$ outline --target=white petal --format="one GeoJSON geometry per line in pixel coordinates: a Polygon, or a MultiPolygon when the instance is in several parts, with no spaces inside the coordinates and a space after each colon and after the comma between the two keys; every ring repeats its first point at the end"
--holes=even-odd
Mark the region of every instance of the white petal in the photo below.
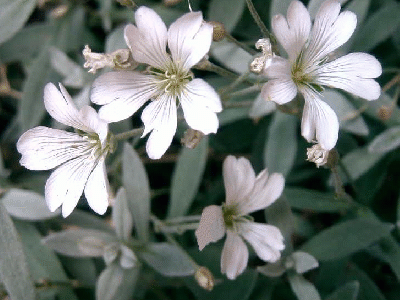
{"type": "Polygon", "coordinates": [[[297,88],[295,84],[291,78],[287,78],[283,77],[284,78],[270,80],[265,84],[264,84],[262,88],[261,93],[262,98],[268,101],[272,101],[280,105],[287,103],[294,99],[297,93],[297,88]]]}
{"type": "Polygon", "coordinates": [[[40,126],[29,130],[20,137],[17,143],[17,150],[23,155],[19,163],[30,170],[44,170],[51,169],[65,162],[80,156],[87,151],[89,146],[87,140],[77,134],[55,129],[40,126]]]}
{"type": "Polygon", "coordinates": [[[281,255],[280,251],[285,248],[284,239],[280,231],[276,226],[262,224],[251,222],[245,223],[240,223],[240,234],[250,243],[257,254],[262,260],[270,262],[275,262],[279,259],[281,255]]]}
{"type": "Polygon", "coordinates": [[[184,114],[185,120],[192,129],[199,130],[205,134],[216,133],[219,125],[219,122],[215,111],[221,111],[222,108],[218,94],[204,81],[200,79],[195,79],[187,85],[186,90],[179,96],[184,114]]]}
{"type": "Polygon", "coordinates": [[[278,78],[276,79],[285,78],[291,78],[291,65],[289,61],[279,56],[273,56],[271,63],[268,67],[263,70],[263,74],[269,78],[278,78]]]}
{"type": "Polygon", "coordinates": [[[169,63],[170,59],[166,52],[167,34],[166,26],[156,12],[149,8],[142,6],[135,13],[136,26],[130,24],[125,27],[125,41],[131,50],[134,61],[151,65],[160,69],[164,69],[165,65],[169,63]]]}
{"type": "Polygon", "coordinates": [[[282,174],[278,173],[274,173],[268,176],[267,170],[263,170],[257,177],[255,182],[254,187],[247,201],[241,205],[241,213],[244,215],[267,207],[277,200],[281,195],[283,191],[285,183],[285,180],[282,174]]]}
{"type": "Polygon", "coordinates": [[[347,11],[340,13],[340,3],[336,0],[328,0],[322,4],[316,16],[311,36],[310,43],[305,53],[305,61],[316,62],[335,50],[346,42],[347,42],[355,30],[357,22],[357,18],[354,13],[347,11]]]}
{"type": "Polygon", "coordinates": [[[295,58],[299,53],[303,47],[309,36],[310,31],[311,27],[311,19],[309,14],[305,6],[299,1],[292,1],[288,8],[287,15],[287,20],[281,15],[277,15],[273,17],[272,22],[272,27],[275,34],[278,40],[282,45],[288,54],[290,58],[295,58]]]}
{"type": "Polygon", "coordinates": [[[85,185],[90,174],[93,169],[96,162],[88,156],[85,156],[76,158],[65,163],[56,169],[51,175],[47,181],[45,187],[45,198],[50,211],[55,211],[62,203],[62,214],[65,218],[71,213],[76,206],[83,192],[85,185]]]}
{"type": "Polygon", "coordinates": [[[200,251],[207,245],[212,242],[216,242],[224,236],[225,232],[225,228],[222,210],[221,206],[212,205],[204,208],[200,221],[199,226],[195,232],[200,251]]]}
{"type": "Polygon", "coordinates": [[[324,102],[306,92],[303,92],[305,99],[301,127],[302,135],[308,142],[312,142],[315,139],[320,144],[323,149],[328,150],[332,149],[336,144],[338,138],[339,124],[338,119],[334,111],[324,102]]]}
{"type": "Polygon", "coordinates": [[[108,134],[108,124],[103,120],[99,118],[99,116],[95,110],[95,109],[89,106],[84,106],[79,112],[80,115],[83,123],[85,124],[94,131],[98,135],[101,142],[104,145],[106,138],[108,134]]]}
{"type": "Polygon", "coordinates": [[[223,172],[226,195],[226,205],[238,204],[239,205],[238,209],[240,209],[241,202],[246,201],[254,185],[255,179],[255,173],[249,161],[242,157],[237,159],[233,156],[228,156],[225,160],[223,164],[223,172]]]}
{"type": "Polygon", "coordinates": [[[246,245],[240,236],[233,232],[229,230],[227,232],[227,238],[224,245],[222,252],[221,259],[221,273],[226,274],[229,279],[233,280],[245,270],[247,265],[249,253],[246,245]]]}
{"type": "Polygon", "coordinates": [[[380,63],[374,56],[364,53],[351,53],[324,65],[318,70],[317,83],[328,86],[342,89],[348,92],[367,100],[374,100],[379,98],[381,90],[379,84],[373,79],[381,75],[382,71],[380,63]]]}
{"type": "Polygon", "coordinates": [[[163,155],[170,145],[176,130],[177,124],[176,99],[165,94],[157,98],[157,100],[152,101],[144,110],[141,117],[145,127],[142,137],[152,131],[146,145],[146,151],[151,159],[158,159],[163,155]]]}
{"type": "Polygon", "coordinates": [[[92,132],[92,129],[89,128],[82,122],[81,117],[70,96],[63,86],[59,84],[61,92],[57,89],[55,85],[51,83],[47,83],[45,87],[44,92],[44,103],[45,107],[48,112],[53,118],[59,122],[72,127],[82,130],[86,132],[92,132]]]}
{"type": "Polygon", "coordinates": [[[100,117],[107,122],[116,122],[128,118],[136,112],[141,106],[158,92],[154,76],[141,74],[137,72],[122,71],[120,72],[109,72],[102,75],[94,81],[91,94],[91,101],[97,104],[104,105],[99,112],[100,117]]]}
{"type": "Polygon", "coordinates": [[[174,62],[180,66],[187,70],[197,63],[209,50],[211,44],[213,31],[213,26],[203,22],[202,12],[191,12],[184,15],[172,23],[168,31],[168,45],[174,62]]]}
{"type": "Polygon", "coordinates": [[[108,207],[109,203],[109,185],[107,177],[106,169],[103,157],[98,163],[88,178],[84,191],[86,198],[90,207],[98,214],[103,215],[106,211],[108,207]]]}

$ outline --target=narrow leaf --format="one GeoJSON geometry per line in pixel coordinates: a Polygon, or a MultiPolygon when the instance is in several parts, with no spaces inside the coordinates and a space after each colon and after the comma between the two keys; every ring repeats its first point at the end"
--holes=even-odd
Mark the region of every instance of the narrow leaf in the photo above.
{"type": "Polygon", "coordinates": [[[224,24],[225,29],[229,32],[231,32],[240,19],[245,6],[245,0],[212,0],[209,6],[209,14],[208,19],[212,21],[218,21],[224,24]]]}
{"type": "Polygon", "coordinates": [[[112,212],[112,218],[117,236],[125,241],[129,239],[133,226],[133,219],[131,214],[129,210],[128,203],[126,195],[126,192],[124,188],[120,188],[117,194],[112,212]]]}
{"type": "Polygon", "coordinates": [[[250,54],[241,48],[234,44],[225,41],[221,41],[221,42],[213,44],[210,50],[211,55],[219,62],[224,66],[238,73],[242,74],[248,71],[249,65],[253,58],[250,54]]]}
{"type": "Polygon", "coordinates": [[[360,283],[357,281],[352,281],[347,283],[339,288],[332,294],[328,296],[325,300],[356,300],[358,296],[360,287],[360,283]]]}
{"type": "Polygon", "coordinates": [[[318,267],[319,265],[318,261],[311,255],[308,253],[300,251],[297,251],[292,254],[292,259],[294,260],[295,268],[296,272],[300,274],[304,273],[310,270],[318,267]]]}
{"type": "Polygon", "coordinates": [[[143,241],[148,241],[149,235],[150,200],[150,191],[148,179],[144,166],[139,156],[129,143],[125,143],[123,154],[123,173],[122,177],[123,185],[125,189],[129,208],[132,215],[135,226],[139,239],[143,241]]]}
{"type": "Polygon", "coordinates": [[[302,275],[294,273],[295,272],[289,272],[288,277],[290,285],[292,289],[292,290],[297,297],[298,300],[319,300],[321,299],[319,294],[317,290],[313,284],[305,279],[302,275]]]}
{"type": "Polygon", "coordinates": [[[11,219],[2,203],[0,203],[0,269],[1,281],[4,285],[11,299],[18,299],[35,300],[35,289],[34,284],[30,277],[29,271],[20,238],[11,219]]]}
{"type": "Polygon", "coordinates": [[[368,151],[370,152],[377,153],[382,153],[384,154],[389,152],[399,147],[400,145],[400,126],[396,126],[398,127],[393,127],[386,130],[382,132],[382,133],[375,137],[368,147],[368,151]]]}
{"type": "Polygon", "coordinates": [[[385,236],[389,235],[392,228],[391,224],[386,224],[376,221],[364,219],[355,219],[353,220],[345,221],[335,225],[321,232],[315,236],[304,245],[303,245],[302,250],[309,253],[319,260],[329,260],[341,258],[352,254],[358,251],[365,249],[373,243],[385,236]]]}
{"type": "Polygon", "coordinates": [[[168,218],[172,218],[185,215],[188,211],[198,191],[203,175],[206,164],[208,151],[208,138],[206,137],[193,149],[183,148],[179,156],[172,179],[171,188],[171,199],[168,212],[168,218]]]}

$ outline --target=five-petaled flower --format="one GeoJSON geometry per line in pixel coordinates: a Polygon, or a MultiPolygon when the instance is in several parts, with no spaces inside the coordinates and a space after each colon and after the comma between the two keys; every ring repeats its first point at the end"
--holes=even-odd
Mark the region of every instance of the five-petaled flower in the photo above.
{"type": "Polygon", "coordinates": [[[248,263],[249,252],[243,238],[250,243],[259,257],[264,261],[275,262],[280,258],[280,251],[284,249],[283,237],[278,227],[253,222],[248,214],[267,207],[280,197],[284,187],[284,177],[278,173],[269,174],[265,168],[257,177],[249,161],[244,158],[237,159],[231,155],[224,160],[223,172],[226,195],[226,202],[221,206],[212,205],[205,208],[202,214],[199,226],[195,232],[200,250],[210,243],[221,239],[226,233],[227,237],[222,251],[221,262],[221,272],[227,275],[228,279],[234,279],[244,271],[248,263]]]}
{"type": "Polygon", "coordinates": [[[152,9],[145,7],[140,7],[135,13],[136,26],[130,24],[125,27],[125,39],[132,53],[133,59],[138,62],[149,65],[145,73],[133,71],[109,72],[96,79],[93,85],[91,99],[94,103],[103,105],[99,112],[100,117],[108,122],[116,122],[127,118],[132,115],[151,98],[152,102],[144,109],[141,117],[145,127],[143,137],[151,132],[147,144],[146,149],[150,158],[157,159],[163,155],[171,143],[177,127],[177,98],[182,107],[184,116],[189,127],[207,134],[216,132],[219,125],[216,113],[222,110],[220,99],[218,95],[211,86],[201,79],[195,79],[190,69],[204,57],[209,50],[211,43],[213,31],[212,25],[205,23],[200,12],[190,12],[177,19],[170,27],[168,31],[162,20],[152,9]],[[167,53],[167,43],[170,53],[167,53]]]}
{"type": "Polygon", "coordinates": [[[46,170],[56,168],[50,176],[45,185],[45,199],[50,210],[54,211],[62,205],[62,213],[64,217],[68,216],[76,206],[83,192],[91,208],[99,214],[104,214],[109,204],[109,183],[106,175],[105,160],[107,153],[113,150],[113,144],[109,135],[107,123],[100,119],[97,113],[92,107],[86,106],[78,111],[64,87],[60,84],[61,93],[54,84],[48,83],[44,90],[44,102],[46,110],[56,120],[64,124],[76,128],[76,133],[39,126],[29,130],[20,137],[17,143],[17,149],[22,155],[20,164],[31,170],[46,170]]]}
{"type": "Polygon", "coordinates": [[[288,54],[288,60],[274,55],[272,63],[263,71],[270,80],[262,87],[262,95],[264,99],[273,101],[281,105],[291,101],[299,91],[304,97],[305,102],[302,119],[301,130],[303,136],[310,142],[315,139],[324,149],[329,150],[333,148],[337,142],[339,126],[336,114],[326,103],[320,100],[324,86],[342,89],[367,100],[376,100],[380,94],[380,86],[373,78],[378,77],[382,71],[380,63],[371,55],[364,53],[352,53],[330,61],[330,56],[333,51],[348,41],[355,29],[357,21],[354,13],[347,11],[340,13],[341,6],[337,0],[328,0],[322,4],[316,16],[312,28],[310,14],[300,1],[293,1],[288,8],[286,19],[283,15],[276,15],[272,21],[272,28],[278,40],[288,54]]]}

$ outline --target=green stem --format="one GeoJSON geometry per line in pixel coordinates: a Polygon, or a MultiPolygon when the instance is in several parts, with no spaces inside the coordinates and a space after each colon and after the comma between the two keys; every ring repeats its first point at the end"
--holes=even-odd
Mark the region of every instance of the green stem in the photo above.
{"type": "Polygon", "coordinates": [[[114,138],[117,141],[122,140],[129,139],[133,137],[135,137],[142,134],[144,129],[143,127],[139,128],[138,128],[125,132],[115,135],[114,138]]]}
{"type": "Polygon", "coordinates": [[[252,55],[256,55],[258,53],[257,51],[253,49],[241,42],[240,42],[233,37],[233,36],[228,33],[225,33],[225,37],[231,42],[235,44],[241,48],[245,51],[252,55]]]}
{"type": "Polygon", "coordinates": [[[230,93],[229,96],[232,97],[240,97],[251,93],[258,92],[262,89],[261,88],[259,85],[253,85],[253,86],[246,88],[243,89],[235,92],[230,93]]]}
{"type": "Polygon", "coordinates": [[[193,215],[189,216],[185,216],[177,217],[165,220],[165,223],[170,224],[182,223],[186,223],[191,222],[198,221],[201,219],[201,215],[193,215]]]}
{"type": "Polygon", "coordinates": [[[253,18],[260,29],[263,35],[263,36],[268,37],[271,39],[271,35],[269,31],[266,27],[264,23],[261,19],[254,6],[252,2],[252,0],[246,0],[246,3],[249,10],[253,18]]]}
{"type": "Polygon", "coordinates": [[[239,76],[238,75],[222,67],[216,65],[208,61],[207,61],[200,67],[193,66],[196,68],[201,69],[199,70],[204,70],[216,73],[224,77],[235,79],[239,76]]]}

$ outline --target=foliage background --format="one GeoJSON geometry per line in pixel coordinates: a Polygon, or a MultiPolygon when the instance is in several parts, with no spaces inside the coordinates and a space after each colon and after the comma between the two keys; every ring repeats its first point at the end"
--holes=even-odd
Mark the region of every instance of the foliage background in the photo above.
{"type": "MultiPolygon", "coordinates": [[[[46,82],[63,82],[79,105],[88,103],[90,86],[95,77],[84,69],[82,51],[87,43],[95,52],[109,52],[126,47],[123,38],[123,25],[134,21],[132,10],[112,0],[0,0],[0,120],[1,140],[0,183],[3,195],[0,205],[0,296],[15,299],[185,299],[191,297],[198,299],[325,299],[396,300],[400,293],[399,201],[400,163],[400,111],[397,104],[400,90],[400,2],[392,0],[342,0],[344,8],[357,13],[358,25],[352,39],[340,49],[341,53],[361,51],[375,55],[381,62],[384,72],[378,80],[384,89],[379,100],[368,102],[337,91],[326,90],[325,99],[338,114],[341,128],[337,148],[341,163],[336,170],[320,168],[305,160],[308,144],[300,135],[299,119],[281,109],[273,109],[265,116],[250,118],[249,113],[257,93],[235,96],[225,90],[233,80],[208,71],[195,71],[197,76],[203,77],[223,94],[224,110],[219,116],[221,126],[217,134],[204,139],[194,150],[183,149],[179,141],[187,127],[181,122],[174,142],[162,159],[155,161],[148,159],[145,152],[145,140],[135,139],[120,147],[108,160],[109,177],[114,191],[122,185],[127,193],[119,192],[113,208],[104,216],[93,215],[83,198],[74,213],[66,219],[48,212],[44,202],[44,184],[50,172],[32,172],[21,167],[15,144],[22,132],[40,124],[57,126],[45,112],[42,97],[46,82]],[[199,252],[193,231],[182,232],[171,220],[187,215],[199,215],[205,206],[224,202],[224,194],[221,170],[223,159],[230,154],[249,158],[257,172],[266,167],[272,172],[282,172],[286,178],[285,194],[264,213],[254,214],[255,219],[275,224],[285,233],[287,246],[280,268],[260,267],[264,264],[252,254],[248,270],[235,281],[230,281],[220,274],[221,241],[199,252]],[[197,265],[209,268],[215,276],[215,288],[211,292],[201,289],[193,277],[197,265]],[[303,274],[299,270],[307,270],[315,266],[315,261],[301,252],[309,253],[319,261],[319,267],[303,274]],[[341,191],[338,176],[346,194],[341,191]],[[131,255],[133,250],[140,262],[131,255]]],[[[190,0],[193,10],[202,10],[206,20],[222,22],[233,37],[251,47],[262,36],[246,6],[245,0],[190,0]]],[[[210,54],[210,61],[239,75],[247,70],[251,55],[226,40],[214,42],[210,54]]],[[[153,7],[168,24],[189,10],[186,2],[140,0],[136,4],[153,7]]],[[[286,12],[289,0],[253,0],[254,6],[269,29],[272,15],[286,12]]],[[[113,125],[112,132],[119,133],[141,126],[138,113],[133,118],[113,125]]],[[[309,7],[314,14],[322,1],[310,0],[309,7]]],[[[244,83],[235,90],[248,87],[244,83]]]]}

